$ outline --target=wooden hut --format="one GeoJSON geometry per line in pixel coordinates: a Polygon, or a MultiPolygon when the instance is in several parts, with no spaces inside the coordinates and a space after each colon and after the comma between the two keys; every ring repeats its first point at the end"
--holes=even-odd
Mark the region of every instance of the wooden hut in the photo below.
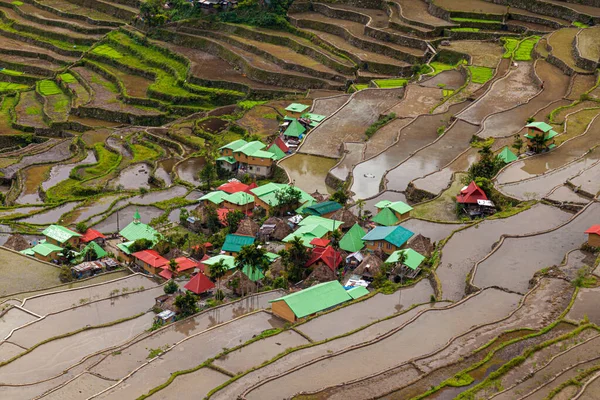
{"type": "Polygon", "coordinates": [[[344,231],[348,230],[357,223],[360,221],[357,216],[353,214],[350,210],[343,208],[334,213],[330,218],[337,221],[342,221],[343,223],[340,228],[344,231]]]}
{"type": "Polygon", "coordinates": [[[245,218],[239,223],[237,231],[234,233],[237,235],[256,237],[258,234],[260,228],[256,222],[250,218],[245,218]]]}
{"type": "Polygon", "coordinates": [[[383,264],[383,260],[374,254],[367,254],[366,256],[356,269],[355,269],[352,274],[361,276],[364,280],[368,281],[372,281],[377,274],[381,271],[381,265],[383,264]]]}
{"type": "Polygon", "coordinates": [[[425,237],[418,233],[415,237],[410,240],[407,246],[412,249],[419,253],[428,257],[432,254],[435,248],[430,239],[425,237]]]}

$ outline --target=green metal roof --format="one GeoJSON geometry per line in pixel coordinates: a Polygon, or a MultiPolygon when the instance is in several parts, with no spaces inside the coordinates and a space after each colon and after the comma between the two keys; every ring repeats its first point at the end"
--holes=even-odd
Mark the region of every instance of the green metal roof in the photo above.
{"type": "Polygon", "coordinates": [[[58,225],[51,225],[45,229],[42,233],[42,235],[55,240],[60,243],[64,243],[73,237],[80,237],[81,235],[65,227],[58,225]]]}
{"type": "Polygon", "coordinates": [[[269,259],[271,263],[272,262],[281,257],[280,255],[275,253],[269,252],[267,252],[266,255],[269,259]]]}
{"type": "Polygon", "coordinates": [[[372,221],[380,225],[387,226],[391,226],[397,224],[399,220],[391,209],[385,206],[374,218],[373,216],[372,221]]]}
{"type": "Polygon", "coordinates": [[[133,241],[128,241],[130,242],[126,242],[117,244],[117,247],[126,254],[129,255],[133,254],[130,252],[129,247],[130,246],[135,242],[133,241]]]}
{"type": "Polygon", "coordinates": [[[296,237],[298,237],[306,247],[314,247],[310,243],[313,239],[318,238],[323,238],[330,230],[324,226],[317,224],[312,225],[302,226],[295,231],[291,233],[282,240],[285,244],[291,241],[296,237]]]}
{"type": "Polygon", "coordinates": [[[389,264],[392,263],[397,263],[399,260],[400,254],[405,254],[406,258],[403,264],[415,271],[418,268],[425,258],[424,256],[412,249],[404,249],[402,250],[398,250],[391,254],[385,262],[389,264]]]}
{"type": "Polygon", "coordinates": [[[140,239],[147,239],[156,242],[160,239],[161,235],[153,228],[143,223],[134,221],[129,224],[118,233],[128,241],[134,241],[140,239]]]}
{"type": "Polygon", "coordinates": [[[364,247],[364,242],[362,238],[365,234],[364,229],[358,224],[354,224],[342,238],[340,241],[339,246],[341,249],[352,253],[359,251],[364,247]]]}
{"type": "Polygon", "coordinates": [[[227,195],[222,198],[223,201],[227,201],[233,204],[240,205],[244,205],[249,204],[254,202],[254,196],[244,192],[238,192],[231,194],[227,195]]]}
{"type": "Polygon", "coordinates": [[[20,253],[24,255],[30,256],[34,256],[35,252],[30,248],[23,250],[18,253],[20,253]]]}
{"type": "Polygon", "coordinates": [[[347,292],[353,299],[357,299],[369,294],[369,293],[368,289],[362,286],[358,286],[351,289],[347,290],[347,292]]]}
{"type": "Polygon", "coordinates": [[[338,281],[331,281],[322,283],[292,294],[270,301],[270,303],[281,301],[285,302],[295,314],[298,319],[327,309],[351,300],[352,298],[338,281]]]}
{"type": "MultiPolygon", "coordinates": [[[[252,193],[258,197],[263,201],[271,206],[277,206],[279,203],[276,196],[277,192],[289,186],[288,184],[282,184],[270,182],[270,183],[260,186],[251,190],[252,193]]],[[[304,203],[310,200],[314,200],[314,198],[300,188],[294,187],[300,192],[301,196],[300,203],[304,203]]]]}
{"type": "Polygon", "coordinates": [[[299,224],[299,226],[320,225],[324,227],[330,232],[338,229],[343,223],[343,221],[338,221],[331,219],[311,215],[303,219],[299,224]]]}
{"type": "Polygon", "coordinates": [[[62,252],[63,249],[60,247],[49,243],[43,242],[45,243],[40,243],[30,249],[33,252],[39,254],[43,256],[47,256],[54,252],[62,252]]]}
{"type": "Polygon", "coordinates": [[[401,201],[392,202],[387,200],[382,200],[375,205],[376,208],[381,209],[385,208],[389,208],[396,212],[400,214],[404,214],[412,210],[413,208],[409,205],[401,201]]]}
{"type": "Polygon", "coordinates": [[[287,111],[298,113],[302,113],[303,112],[309,108],[309,106],[303,104],[297,103],[293,103],[284,109],[287,111]]]}
{"type": "Polygon", "coordinates": [[[216,264],[221,260],[223,260],[228,270],[234,269],[235,267],[235,259],[233,256],[225,255],[217,255],[201,262],[204,264],[210,266],[216,264]]]}
{"type": "Polygon", "coordinates": [[[240,152],[246,155],[247,156],[253,156],[253,154],[262,149],[266,147],[267,146],[263,143],[259,141],[252,141],[242,146],[235,150],[233,151],[236,153],[240,152]]]}
{"type": "Polygon", "coordinates": [[[507,164],[514,161],[518,159],[518,157],[507,147],[509,146],[505,146],[500,152],[497,156],[499,158],[507,164]]]}
{"type": "Polygon", "coordinates": [[[236,253],[240,251],[242,247],[246,245],[250,245],[254,243],[255,239],[254,237],[232,234],[227,234],[225,240],[225,241],[222,247],[222,251],[230,252],[234,252],[236,253]]]}
{"type": "Polygon", "coordinates": [[[318,123],[322,121],[326,118],[326,116],[317,114],[309,113],[304,113],[306,114],[302,115],[302,118],[306,118],[314,122],[316,122],[318,123]]]}
{"type": "Polygon", "coordinates": [[[526,128],[532,128],[540,130],[545,133],[551,130],[552,128],[553,127],[544,122],[532,122],[528,124],[527,123],[526,128]]]}
{"type": "Polygon", "coordinates": [[[251,266],[247,265],[243,267],[242,271],[251,281],[255,282],[264,279],[264,275],[258,268],[252,269],[251,266]]]}
{"type": "Polygon", "coordinates": [[[271,159],[276,159],[276,157],[274,153],[267,150],[268,151],[262,150],[258,150],[253,153],[249,156],[256,158],[271,159]]]}
{"type": "Polygon", "coordinates": [[[402,246],[405,243],[414,235],[414,233],[400,226],[387,227],[381,226],[377,226],[362,237],[362,241],[373,241],[384,240],[398,247],[402,246]]]}
{"type": "Polygon", "coordinates": [[[317,202],[317,201],[313,199],[314,200],[309,200],[303,204],[298,208],[294,211],[298,214],[302,214],[303,213],[305,208],[311,206],[318,203],[317,202]]]}
{"type": "Polygon", "coordinates": [[[230,149],[234,151],[247,144],[247,143],[249,143],[242,139],[238,139],[238,140],[231,142],[219,148],[219,150],[226,149],[230,149]]]}
{"type": "Polygon", "coordinates": [[[295,137],[299,137],[304,134],[306,130],[303,125],[298,122],[297,120],[293,120],[286,129],[284,133],[285,136],[295,137]]]}
{"type": "Polygon", "coordinates": [[[272,144],[267,150],[269,152],[273,154],[274,155],[274,159],[277,160],[283,159],[286,155],[276,144],[272,144]]]}
{"type": "Polygon", "coordinates": [[[326,201],[326,202],[314,204],[314,205],[306,207],[303,212],[310,215],[314,215],[319,216],[333,212],[338,210],[342,208],[340,204],[334,201],[326,201]]]}
{"type": "Polygon", "coordinates": [[[104,249],[95,242],[91,241],[88,245],[84,247],[84,248],[81,252],[81,254],[85,254],[90,249],[94,249],[99,259],[107,256],[108,254],[104,249]]]}
{"type": "Polygon", "coordinates": [[[138,209],[136,207],[136,212],[135,212],[133,217],[135,221],[136,220],[141,220],[141,216],[138,209]]]}
{"type": "Polygon", "coordinates": [[[206,200],[218,205],[222,203],[224,198],[228,195],[226,192],[222,191],[218,191],[210,192],[199,198],[200,202],[206,200]]]}
{"type": "Polygon", "coordinates": [[[234,164],[237,162],[234,157],[230,156],[224,156],[217,158],[217,161],[222,161],[226,162],[230,164],[234,164]]]}

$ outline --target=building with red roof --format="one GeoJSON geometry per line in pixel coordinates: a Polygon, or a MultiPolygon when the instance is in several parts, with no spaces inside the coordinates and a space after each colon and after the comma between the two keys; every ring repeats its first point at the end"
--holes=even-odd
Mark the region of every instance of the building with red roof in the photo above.
{"type": "Polygon", "coordinates": [[[214,288],[215,284],[207,277],[202,273],[198,273],[187,283],[185,284],[184,288],[196,294],[201,294],[206,292],[214,288]]]}
{"type": "Polygon", "coordinates": [[[239,192],[247,192],[249,189],[249,185],[247,185],[241,182],[237,181],[232,181],[221,185],[216,189],[226,192],[226,193],[231,194],[239,192]]]}
{"type": "Polygon", "coordinates": [[[273,143],[275,145],[280,148],[283,153],[288,153],[290,149],[288,147],[280,136],[279,135],[273,143]]]}
{"type": "Polygon", "coordinates": [[[154,250],[142,250],[132,254],[135,264],[141,268],[152,274],[157,274],[163,267],[168,266],[169,262],[170,261],[163,257],[154,250]]]}
{"type": "Polygon", "coordinates": [[[316,268],[318,265],[323,264],[330,268],[332,271],[336,271],[338,267],[341,263],[343,258],[340,252],[334,250],[332,246],[325,247],[317,247],[313,248],[312,253],[310,259],[306,262],[305,267],[311,267],[316,268]]]}
{"type": "Polygon", "coordinates": [[[310,244],[316,247],[320,247],[324,248],[328,246],[329,245],[331,241],[327,239],[323,238],[315,238],[310,241],[310,244]]]}
{"type": "Polygon", "coordinates": [[[220,222],[223,226],[227,226],[227,214],[234,211],[235,210],[223,208],[220,208],[216,210],[220,222]]]}
{"type": "Polygon", "coordinates": [[[588,229],[584,232],[589,235],[588,236],[588,245],[594,247],[600,247],[600,225],[593,225],[588,229]]]}
{"type": "Polygon", "coordinates": [[[88,243],[92,241],[94,241],[99,244],[103,244],[106,238],[103,234],[96,230],[89,228],[80,238],[80,242],[84,243],[88,243]]]}
{"type": "Polygon", "coordinates": [[[457,202],[461,204],[477,204],[477,200],[488,200],[488,198],[484,191],[473,181],[469,185],[462,189],[460,193],[456,198],[457,202]]]}

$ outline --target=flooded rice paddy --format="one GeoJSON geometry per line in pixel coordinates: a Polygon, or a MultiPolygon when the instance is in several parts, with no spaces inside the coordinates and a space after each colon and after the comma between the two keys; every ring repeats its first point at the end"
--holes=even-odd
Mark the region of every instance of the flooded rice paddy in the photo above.
{"type": "Polygon", "coordinates": [[[47,211],[42,212],[20,220],[18,221],[22,222],[39,225],[45,225],[55,223],[61,223],[61,216],[71,211],[83,202],[69,202],[57,207],[51,209],[47,211]]]}
{"type": "Polygon", "coordinates": [[[108,210],[108,209],[112,203],[119,199],[122,195],[118,194],[116,195],[110,195],[101,197],[97,199],[91,200],[88,205],[84,205],[74,210],[65,217],[66,223],[76,223],[88,220],[91,217],[102,213],[108,210]]]}
{"type": "Polygon", "coordinates": [[[330,172],[333,176],[342,181],[346,181],[349,177],[349,175],[352,171],[353,167],[357,164],[362,161],[365,147],[365,143],[346,143],[345,146],[346,149],[344,153],[343,157],[339,163],[330,172]]]}
{"type": "Polygon", "coordinates": [[[570,187],[566,185],[562,185],[557,188],[549,195],[545,197],[550,200],[557,201],[562,203],[565,202],[569,203],[586,204],[591,200],[578,194],[573,191],[570,187]]]}
{"type": "Polygon", "coordinates": [[[24,156],[19,162],[2,169],[2,172],[6,178],[13,178],[17,171],[18,171],[34,164],[38,164],[63,161],[71,157],[70,147],[71,143],[69,140],[64,140],[46,151],[35,155],[24,156]]]}
{"type": "Polygon", "coordinates": [[[205,396],[212,389],[230,379],[230,377],[224,374],[209,368],[202,368],[199,370],[185,375],[181,375],[176,378],[176,383],[170,385],[149,397],[151,400],[169,400],[173,399],[190,400],[196,400],[205,396]]]}
{"type": "Polygon", "coordinates": [[[566,318],[573,321],[580,321],[587,317],[589,321],[597,325],[600,323],[600,311],[597,305],[600,298],[600,288],[581,288],[577,295],[574,305],[567,315],[566,318]]]}
{"type": "Polygon", "coordinates": [[[204,157],[192,157],[179,163],[175,168],[176,173],[178,174],[179,178],[196,186],[200,185],[202,182],[196,176],[203,167],[205,163],[204,157]]]}
{"type": "Polygon", "coordinates": [[[107,388],[113,384],[113,382],[102,379],[94,375],[87,373],[85,373],[68,383],[57,390],[53,391],[42,398],[45,400],[76,400],[89,397],[107,388]]]}
{"type": "Polygon", "coordinates": [[[313,103],[312,109],[312,113],[328,116],[332,114],[345,104],[349,99],[352,95],[338,95],[334,96],[315,99],[313,103]]]}
{"type": "Polygon", "coordinates": [[[431,239],[432,243],[436,243],[446,238],[454,231],[462,228],[464,224],[439,223],[416,219],[417,218],[411,218],[399,224],[401,226],[417,234],[421,234],[425,237],[431,239]]]}
{"type": "Polygon", "coordinates": [[[151,165],[144,163],[132,165],[122,170],[119,174],[117,178],[111,181],[111,186],[115,188],[122,188],[125,190],[136,190],[142,188],[151,188],[148,180],[150,176],[151,165]]]}
{"type": "Polygon", "coordinates": [[[42,184],[42,188],[45,192],[52,187],[65,180],[69,178],[70,172],[76,167],[80,165],[92,164],[96,162],[96,158],[94,152],[88,149],[87,156],[81,161],[76,163],[68,164],[61,164],[53,166],[50,171],[48,178],[42,184]]]}
{"type": "Polygon", "coordinates": [[[30,322],[34,321],[39,318],[19,308],[15,307],[11,307],[10,309],[3,314],[0,318],[0,340],[4,339],[12,330],[17,328],[30,322]]]}
{"type": "Polygon", "coordinates": [[[173,170],[174,166],[178,160],[175,158],[169,158],[158,162],[157,167],[154,173],[156,177],[164,181],[166,186],[170,186],[173,182],[171,175],[173,170]]]}
{"type": "Polygon", "coordinates": [[[156,207],[150,206],[141,206],[131,205],[110,214],[107,218],[93,226],[93,228],[103,233],[110,233],[119,231],[133,221],[134,214],[138,211],[142,218],[142,222],[147,224],[154,218],[158,217],[163,214],[164,211],[156,207]]]}
{"type": "Polygon", "coordinates": [[[317,156],[297,153],[279,162],[279,166],[283,168],[288,174],[292,183],[310,194],[316,190],[322,193],[331,193],[335,190],[329,187],[325,182],[326,174],[338,163],[336,159],[317,156]]]}

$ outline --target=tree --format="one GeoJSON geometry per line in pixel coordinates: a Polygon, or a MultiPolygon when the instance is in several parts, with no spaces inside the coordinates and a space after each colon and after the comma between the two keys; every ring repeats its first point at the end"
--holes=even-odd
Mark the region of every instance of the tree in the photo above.
{"type": "MultiPolygon", "coordinates": [[[[396,263],[395,262],[395,267],[399,270],[403,267],[405,262],[406,262],[407,257],[405,253],[406,252],[402,252],[398,254],[398,259],[396,263]]],[[[402,279],[401,277],[400,279],[402,279]]]]}
{"type": "Polygon", "coordinates": [[[130,252],[132,253],[152,248],[153,247],[153,243],[152,241],[148,239],[142,238],[143,239],[138,239],[133,242],[129,247],[130,252]]]}
{"type": "Polygon", "coordinates": [[[307,249],[299,237],[295,237],[290,243],[291,247],[282,255],[282,261],[286,269],[289,280],[295,283],[304,279],[306,272],[305,264],[309,260],[310,256],[307,249]]]}
{"type": "Polygon", "coordinates": [[[197,300],[195,295],[188,291],[182,295],[178,295],[175,300],[174,305],[179,308],[182,318],[192,315],[199,311],[197,304],[197,300]]]}
{"type": "Polygon", "coordinates": [[[203,187],[208,190],[212,189],[212,184],[218,177],[216,163],[212,157],[207,159],[205,165],[200,171],[198,175],[199,178],[203,184],[203,187]]]}
{"type": "Polygon", "coordinates": [[[530,139],[532,146],[534,152],[539,153],[546,149],[546,143],[545,134],[543,133],[537,133],[530,139]]]}
{"type": "Polygon", "coordinates": [[[64,283],[73,281],[74,279],[72,272],[69,266],[65,265],[60,268],[59,276],[59,280],[64,283]]]}
{"type": "Polygon", "coordinates": [[[176,292],[179,288],[177,284],[176,284],[174,280],[169,280],[167,284],[163,287],[165,294],[172,294],[176,292]]]}
{"type": "Polygon", "coordinates": [[[187,209],[181,207],[180,212],[179,220],[181,224],[185,223],[189,216],[189,213],[187,209]]]}
{"type": "Polygon", "coordinates": [[[217,211],[215,207],[211,206],[207,206],[206,209],[206,222],[207,226],[211,233],[216,233],[214,232],[220,231],[219,230],[221,226],[217,211]]]}
{"type": "Polygon", "coordinates": [[[74,249],[72,245],[71,244],[67,242],[64,246],[62,252],[64,260],[65,258],[66,263],[70,263],[75,257],[74,253],[74,249]]]}
{"type": "Polygon", "coordinates": [[[94,261],[98,259],[99,257],[97,252],[95,248],[91,247],[88,247],[85,253],[85,260],[88,261],[94,261]]]}
{"type": "Polygon", "coordinates": [[[299,205],[302,196],[301,192],[297,188],[292,185],[288,185],[287,187],[283,188],[276,192],[275,196],[277,201],[277,205],[275,208],[276,212],[281,215],[290,208],[294,208],[299,205]]]}
{"type": "Polygon", "coordinates": [[[480,159],[469,168],[465,181],[467,184],[479,177],[492,179],[505,164],[501,159],[495,156],[491,150],[491,145],[484,144],[479,151],[480,159]]]}
{"type": "Polygon", "coordinates": [[[250,269],[250,273],[253,275],[259,272],[263,274],[268,268],[270,264],[270,260],[266,254],[267,252],[264,247],[259,247],[255,242],[254,244],[243,246],[237,256],[235,262],[236,268],[240,271],[247,267],[250,269]]]}
{"type": "Polygon", "coordinates": [[[83,222],[79,222],[78,224],[77,222],[76,228],[77,232],[81,233],[85,233],[88,229],[88,225],[83,222]]]}
{"type": "Polygon", "coordinates": [[[224,277],[228,270],[228,268],[225,263],[223,259],[222,259],[217,262],[217,263],[210,266],[210,276],[217,281],[217,292],[218,294],[221,290],[221,279],[224,277]]]}
{"type": "Polygon", "coordinates": [[[226,216],[227,226],[228,224],[228,229],[230,233],[235,233],[237,230],[241,221],[245,218],[246,218],[246,215],[242,212],[238,210],[236,210],[229,212],[226,216]]]}
{"type": "Polygon", "coordinates": [[[339,203],[340,205],[345,206],[350,197],[348,193],[344,187],[340,186],[337,191],[333,194],[331,196],[331,200],[339,203]]]}
{"type": "Polygon", "coordinates": [[[336,250],[339,250],[339,243],[342,237],[342,235],[341,231],[336,229],[331,234],[331,243],[332,247],[336,250]]]}
{"type": "Polygon", "coordinates": [[[171,259],[169,262],[168,266],[169,270],[174,274],[172,275],[176,275],[177,273],[178,263],[174,260],[176,259],[171,259]]]}
{"type": "Polygon", "coordinates": [[[520,135],[519,134],[515,134],[514,137],[514,141],[511,147],[517,151],[517,155],[519,155],[524,144],[522,139],[520,135]]]}
{"type": "Polygon", "coordinates": [[[364,199],[360,199],[356,201],[356,205],[358,209],[358,217],[360,221],[362,219],[362,215],[364,208],[364,207],[366,204],[365,200],[364,199]]]}

